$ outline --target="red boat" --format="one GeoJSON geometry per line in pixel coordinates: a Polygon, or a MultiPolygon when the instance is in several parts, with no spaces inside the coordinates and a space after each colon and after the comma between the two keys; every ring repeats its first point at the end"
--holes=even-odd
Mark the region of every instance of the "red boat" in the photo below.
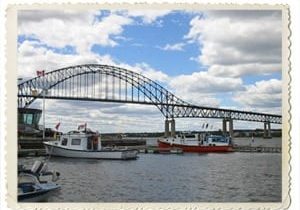
{"type": "Polygon", "coordinates": [[[180,148],[185,152],[207,153],[212,152],[233,152],[233,148],[231,142],[231,138],[229,137],[224,136],[220,135],[211,135],[189,134],[181,134],[179,135],[174,136],[176,137],[171,137],[160,139],[158,140],[158,144],[159,148],[180,148]]]}

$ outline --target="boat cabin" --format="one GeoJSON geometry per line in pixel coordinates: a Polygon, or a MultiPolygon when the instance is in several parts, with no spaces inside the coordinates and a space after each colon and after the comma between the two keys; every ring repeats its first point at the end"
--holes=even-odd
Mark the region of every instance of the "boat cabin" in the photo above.
{"type": "Polygon", "coordinates": [[[204,139],[202,144],[208,146],[225,146],[231,144],[231,142],[230,137],[228,137],[217,135],[210,135],[205,138],[204,139]]]}
{"type": "Polygon", "coordinates": [[[171,144],[176,144],[194,146],[227,146],[231,144],[231,141],[229,135],[228,137],[220,135],[211,135],[202,133],[202,134],[196,133],[198,134],[190,133],[182,133],[178,135],[177,135],[174,137],[170,137],[165,139],[165,141],[170,143],[171,144]]]}
{"type": "Polygon", "coordinates": [[[61,135],[59,141],[54,144],[63,148],[75,150],[79,150],[96,151],[101,150],[101,142],[100,135],[98,134],[92,133],[88,134],[84,132],[75,131],[71,131],[66,134],[61,135]]]}

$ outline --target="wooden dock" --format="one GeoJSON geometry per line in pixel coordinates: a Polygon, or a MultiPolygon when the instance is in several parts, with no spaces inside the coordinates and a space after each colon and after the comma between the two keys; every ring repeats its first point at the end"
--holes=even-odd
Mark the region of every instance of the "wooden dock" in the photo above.
{"type": "Polygon", "coordinates": [[[233,148],[235,152],[248,152],[265,153],[281,153],[281,147],[271,147],[255,146],[257,147],[251,146],[239,146],[235,145],[233,148]]]}
{"type": "Polygon", "coordinates": [[[143,153],[148,154],[146,153],[153,154],[183,154],[183,150],[180,148],[160,148],[152,146],[149,146],[142,149],[139,149],[140,154],[141,153],[143,153]]]}
{"type": "MultiPolygon", "coordinates": [[[[127,146],[125,147],[119,147],[121,148],[136,149],[140,152],[138,153],[153,154],[183,154],[184,152],[179,148],[159,148],[156,146],[127,146]]],[[[255,147],[251,146],[239,146],[235,145],[233,148],[235,153],[236,152],[241,152],[262,153],[281,153],[281,147],[265,147],[259,146],[255,147]]],[[[38,156],[45,156],[46,154],[45,149],[19,149],[18,151],[18,155],[19,157],[38,156]]]]}
{"type": "Polygon", "coordinates": [[[20,136],[22,137],[18,137],[18,145],[23,149],[44,149],[43,141],[52,141],[56,140],[54,138],[50,138],[48,137],[43,140],[41,137],[26,137],[20,136]]]}
{"type": "Polygon", "coordinates": [[[39,156],[45,156],[46,154],[46,153],[45,149],[19,149],[18,152],[18,156],[21,157],[39,156]]]}

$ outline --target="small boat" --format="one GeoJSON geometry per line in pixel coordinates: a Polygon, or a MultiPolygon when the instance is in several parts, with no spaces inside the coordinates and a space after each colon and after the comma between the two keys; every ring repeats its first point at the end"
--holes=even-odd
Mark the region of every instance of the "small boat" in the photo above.
{"type": "Polygon", "coordinates": [[[120,149],[113,147],[106,147],[102,148],[101,139],[100,134],[93,132],[89,129],[85,129],[84,131],[71,131],[65,134],[61,135],[58,141],[54,141],[44,142],[45,148],[48,155],[65,157],[74,158],[79,158],[102,159],[108,159],[123,160],[136,159],[137,157],[138,151],[133,149],[120,149]]]}
{"type": "Polygon", "coordinates": [[[33,166],[31,170],[25,169],[22,165],[18,169],[18,202],[35,202],[46,201],[52,193],[61,188],[59,184],[54,183],[59,179],[59,172],[53,172],[47,171],[47,164],[40,161],[36,161],[33,166]],[[42,176],[44,179],[50,175],[53,179],[50,181],[41,180],[42,176]]]}
{"type": "Polygon", "coordinates": [[[184,133],[177,135],[174,137],[169,137],[161,139],[158,140],[158,144],[159,148],[169,148],[171,147],[180,148],[185,152],[207,153],[212,152],[233,152],[233,148],[231,143],[231,139],[229,136],[217,135],[210,135],[204,134],[206,135],[187,133],[184,133]]]}

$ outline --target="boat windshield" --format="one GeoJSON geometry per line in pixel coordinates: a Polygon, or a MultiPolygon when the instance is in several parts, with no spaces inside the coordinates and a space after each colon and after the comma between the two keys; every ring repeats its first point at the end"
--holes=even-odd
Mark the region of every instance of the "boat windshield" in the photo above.
{"type": "Polygon", "coordinates": [[[96,135],[92,135],[91,137],[90,135],[87,139],[87,149],[90,150],[98,150],[98,143],[99,145],[98,136],[96,135]]]}
{"type": "Polygon", "coordinates": [[[214,136],[210,137],[212,142],[220,142],[227,143],[228,142],[227,138],[220,136],[214,136]]]}
{"type": "Polygon", "coordinates": [[[29,174],[22,173],[18,175],[18,184],[25,183],[39,183],[38,179],[33,175],[29,174]]]}

